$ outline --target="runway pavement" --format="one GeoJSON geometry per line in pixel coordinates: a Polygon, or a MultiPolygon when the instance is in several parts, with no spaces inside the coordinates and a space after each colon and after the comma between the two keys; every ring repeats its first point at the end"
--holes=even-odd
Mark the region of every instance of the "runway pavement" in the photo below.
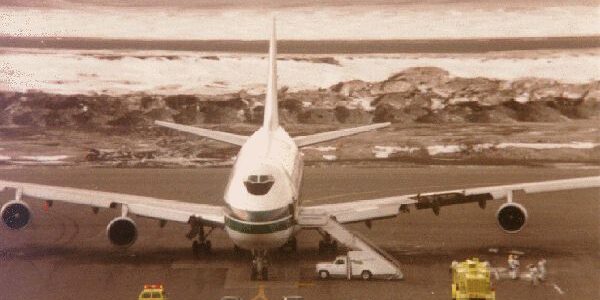
{"type": "MultiPolygon", "coordinates": [[[[395,256],[403,266],[405,281],[318,280],[313,272],[315,262],[333,260],[334,255],[322,256],[317,253],[319,234],[310,230],[298,235],[299,251],[293,254],[274,253],[271,257],[270,282],[253,282],[249,280],[250,255],[235,255],[232,244],[222,230],[216,230],[211,236],[214,254],[199,260],[192,258],[191,243],[184,237],[188,229],[185,225],[172,223],[160,228],[156,220],[136,218],[140,235],[136,244],[128,250],[118,250],[109,245],[104,228],[119,212],[102,209],[97,216],[87,207],[55,203],[47,213],[40,202],[29,200],[35,213],[32,225],[22,232],[11,232],[4,228],[0,229],[0,299],[136,299],[144,283],[164,283],[171,299],[218,299],[225,295],[237,295],[247,299],[279,299],[284,295],[301,295],[308,299],[450,299],[450,261],[475,256],[492,261],[492,265],[506,265],[506,251],[515,250],[523,251],[522,266],[544,258],[548,260],[549,280],[536,288],[524,282],[496,282],[497,299],[594,299],[599,295],[598,280],[600,257],[600,196],[598,188],[531,195],[518,198],[529,210],[528,226],[518,235],[503,234],[495,224],[495,212],[501,202],[490,203],[484,211],[474,204],[442,208],[439,217],[428,211],[414,211],[394,219],[375,222],[370,230],[362,224],[350,225],[395,256]],[[489,252],[490,247],[498,249],[498,253],[489,252]]],[[[484,167],[447,166],[425,167],[349,167],[333,165],[326,167],[306,167],[303,198],[306,205],[457,188],[597,175],[598,169],[570,168],[484,167]]],[[[130,193],[195,202],[218,204],[230,169],[101,169],[79,168],[0,169],[0,178],[5,179],[130,193]]],[[[9,195],[2,196],[3,203],[9,195]]]]}

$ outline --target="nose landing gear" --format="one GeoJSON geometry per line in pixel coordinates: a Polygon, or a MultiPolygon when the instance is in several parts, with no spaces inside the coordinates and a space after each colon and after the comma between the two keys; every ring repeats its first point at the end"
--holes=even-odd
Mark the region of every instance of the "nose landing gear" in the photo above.
{"type": "Polygon", "coordinates": [[[254,258],[252,262],[251,275],[251,280],[254,281],[259,279],[264,281],[268,280],[268,262],[266,258],[266,250],[253,250],[252,253],[254,258]]]}

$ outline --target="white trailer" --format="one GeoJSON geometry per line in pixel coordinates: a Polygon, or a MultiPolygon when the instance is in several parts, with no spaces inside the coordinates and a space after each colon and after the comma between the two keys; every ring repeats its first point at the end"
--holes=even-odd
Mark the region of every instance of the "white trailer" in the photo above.
{"type": "Polygon", "coordinates": [[[396,267],[388,262],[377,257],[366,251],[349,251],[347,255],[339,256],[331,263],[318,263],[316,266],[316,272],[321,279],[326,279],[332,277],[352,279],[353,278],[360,278],[364,280],[368,280],[372,278],[393,279],[401,279],[402,275],[396,267]]]}

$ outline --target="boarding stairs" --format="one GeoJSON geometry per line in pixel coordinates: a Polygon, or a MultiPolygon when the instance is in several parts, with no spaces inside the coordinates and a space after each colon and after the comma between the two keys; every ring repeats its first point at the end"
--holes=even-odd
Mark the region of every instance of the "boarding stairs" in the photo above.
{"type": "Polygon", "coordinates": [[[301,212],[298,217],[298,225],[304,228],[308,229],[312,228],[319,229],[324,231],[339,242],[348,248],[354,250],[360,250],[369,253],[370,256],[374,258],[394,269],[396,272],[394,279],[403,279],[403,274],[400,268],[400,263],[390,254],[374,244],[374,243],[358,232],[354,232],[347,229],[333,218],[324,213],[310,212],[301,212]]]}

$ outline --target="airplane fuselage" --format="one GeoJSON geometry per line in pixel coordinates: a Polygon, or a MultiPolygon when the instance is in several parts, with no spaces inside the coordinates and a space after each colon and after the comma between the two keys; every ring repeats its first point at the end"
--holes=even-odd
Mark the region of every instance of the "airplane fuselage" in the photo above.
{"type": "Polygon", "coordinates": [[[283,128],[278,127],[272,131],[264,127],[254,133],[241,148],[235,162],[224,195],[225,207],[225,229],[232,241],[239,247],[250,250],[267,250],[283,246],[296,232],[295,220],[297,212],[303,168],[303,156],[293,140],[283,128]]]}

